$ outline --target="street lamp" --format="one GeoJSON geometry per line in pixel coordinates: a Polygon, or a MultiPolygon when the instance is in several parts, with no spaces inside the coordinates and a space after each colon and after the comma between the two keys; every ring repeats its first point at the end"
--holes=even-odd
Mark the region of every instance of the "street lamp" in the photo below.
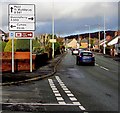
{"type": "Polygon", "coordinates": [[[98,27],[99,31],[99,51],[100,49],[100,25],[98,23],[98,25],[99,29],[98,27]]]}
{"type": "Polygon", "coordinates": [[[105,52],[106,47],[105,40],[106,36],[105,29],[105,13],[104,15],[104,43],[103,47],[104,45],[103,50],[103,54],[106,54],[106,50],[105,52]]]}
{"type": "MultiPolygon", "coordinates": [[[[53,7],[52,14],[52,38],[54,41],[54,0],[53,0],[52,9],[53,7]]],[[[54,42],[52,42],[52,58],[54,58],[54,42]]]]}
{"type": "Polygon", "coordinates": [[[84,25],[89,28],[89,45],[88,43],[89,50],[90,52],[90,25],[84,25]]]}

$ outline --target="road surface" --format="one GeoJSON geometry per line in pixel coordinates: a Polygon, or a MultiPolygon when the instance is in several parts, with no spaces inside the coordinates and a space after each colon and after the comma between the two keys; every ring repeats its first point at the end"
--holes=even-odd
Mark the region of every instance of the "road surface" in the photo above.
{"type": "Polygon", "coordinates": [[[15,86],[16,85],[8,86],[3,86],[2,92],[3,112],[4,113],[8,113],[6,112],[12,113],[14,110],[14,113],[18,113],[17,111],[22,111],[20,112],[19,113],[36,112],[43,113],[52,111],[66,113],[66,112],[70,113],[76,113],[82,111],[85,113],[93,113],[97,111],[106,113],[106,112],[110,113],[117,113],[118,109],[118,62],[115,61],[110,58],[106,58],[101,55],[99,55],[95,54],[96,62],[95,66],[80,66],[76,65],[76,56],[71,54],[70,50],[67,55],[63,58],[57,69],[57,73],[53,76],[49,78],[47,78],[43,80],[22,84],[15,86]]]}

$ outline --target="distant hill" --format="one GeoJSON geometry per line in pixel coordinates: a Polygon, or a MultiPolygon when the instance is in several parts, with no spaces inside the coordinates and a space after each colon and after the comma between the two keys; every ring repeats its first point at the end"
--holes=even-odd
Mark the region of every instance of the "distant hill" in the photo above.
{"type": "MultiPolygon", "coordinates": [[[[74,39],[72,38],[78,39],[78,35],[82,37],[82,38],[86,38],[89,37],[89,33],[87,33],[83,34],[71,35],[63,38],[74,39]]],[[[90,33],[90,37],[93,38],[99,38],[99,32],[93,32],[95,33],[90,33]]],[[[117,31],[106,31],[106,36],[110,35],[110,36],[114,37],[115,36],[115,32],[117,31]]],[[[100,36],[102,40],[104,37],[104,31],[100,31],[100,36]]]]}

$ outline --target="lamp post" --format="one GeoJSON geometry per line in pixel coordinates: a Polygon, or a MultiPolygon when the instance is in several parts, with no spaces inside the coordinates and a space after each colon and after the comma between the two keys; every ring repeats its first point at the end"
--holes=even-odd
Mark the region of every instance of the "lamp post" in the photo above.
{"type": "Polygon", "coordinates": [[[106,47],[105,40],[106,36],[105,29],[105,13],[104,15],[104,43],[103,47],[104,45],[103,50],[103,54],[106,54],[106,50],[105,52],[106,47]]]}
{"type": "MultiPolygon", "coordinates": [[[[54,39],[54,0],[53,0],[52,9],[53,9],[52,12],[52,39],[54,39]]],[[[54,58],[54,42],[52,42],[52,58],[54,58]]]]}
{"type": "Polygon", "coordinates": [[[90,52],[90,25],[84,25],[89,28],[89,45],[88,43],[89,50],[90,52]]]}
{"type": "Polygon", "coordinates": [[[99,51],[100,49],[100,25],[98,25],[99,33],[99,51]]]}

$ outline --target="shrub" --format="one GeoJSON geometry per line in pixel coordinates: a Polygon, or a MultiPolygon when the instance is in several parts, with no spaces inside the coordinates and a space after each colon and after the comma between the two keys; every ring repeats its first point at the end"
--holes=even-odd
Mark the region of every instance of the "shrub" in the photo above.
{"type": "Polygon", "coordinates": [[[33,48],[36,47],[40,47],[40,44],[37,39],[33,39],[32,44],[33,42],[32,46],[33,44],[33,48]]]}
{"type": "Polygon", "coordinates": [[[55,50],[55,55],[60,54],[60,43],[58,42],[56,42],[54,46],[55,50]]]}
{"type": "Polygon", "coordinates": [[[8,42],[0,41],[0,52],[4,52],[4,49],[7,43],[8,42]]]}
{"type": "MultiPolygon", "coordinates": [[[[12,52],[12,40],[10,39],[6,44],[5,49],[4,47],[4,52],[12,52]]],[[[18,40],[14,40],[14,51],[16,51],[16,41],[18,40]]]]}
{"type": "Polygon", "coordinates": [[[40,53],[44,53],[45,49],[43,48],[37,47],[33,47],[33,53],[39,54],[40,53]]]}
{"type": "Polygon", "coordinates": [[[18,39],[16,43],[16,51],[24,51],[22,52],[26,51],[30,51],[30,40],[28,39],[18,39]]]}

